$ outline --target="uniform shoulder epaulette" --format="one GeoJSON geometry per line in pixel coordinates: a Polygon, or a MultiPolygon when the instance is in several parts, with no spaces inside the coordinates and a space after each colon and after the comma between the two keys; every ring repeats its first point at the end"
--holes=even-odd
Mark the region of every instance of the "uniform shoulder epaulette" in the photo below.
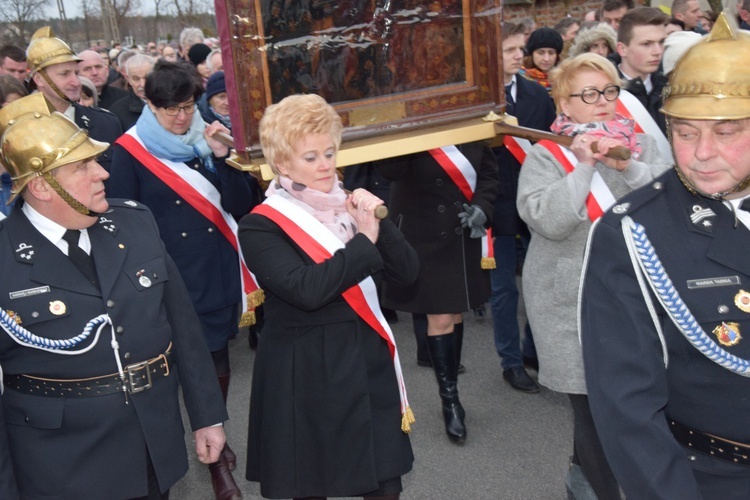
{"type": "Polygon", "coordinates": [[[133,200],[127,199],[119,199],[116,198],[112,199],[107,200],[111,208],[131,208],[141,210],[148,211],[148,208],[143,204],[139,202],[133,200]]]}
{"type": "Polygon", "coordinates": [[[656,198],[665,191],[667,183],[662,175],[651,182],[632,192],[618,200],[605,214],[603,218],[603,222],[608,223],[619,224],[620,219],[626,215],[630,215],[656,198]]]}
{"type": "Polygon", "coordinates": [[[107,109],[96,106],[89,106],[89,108],[95,111],[105,114],[110,115],[116,118],[116,115],[107,109]]]}

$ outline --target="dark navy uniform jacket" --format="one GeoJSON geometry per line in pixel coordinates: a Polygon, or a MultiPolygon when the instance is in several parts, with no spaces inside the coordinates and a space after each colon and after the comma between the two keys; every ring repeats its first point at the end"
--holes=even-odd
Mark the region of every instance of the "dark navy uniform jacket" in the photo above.
{"type": "Polygon", "coordinates": [[[115,115],[103,109],[96,107],[86,107],[74,102],[72,105],[75,110],[75,122],[79,127],[88,131],[89,137],[96,140],[109,143],[110,147],[107,150],[97,157],[97,161],[103,168],[109,172],[112,159],[112,147],[116,139],[122,135],[123,130],[119,120],[115,115]]]}
{"type": "MultiPolygon", "coordinates": [[[[0,402],[0,499],[17,499],[16,484],[22,498],[79,500],[85,498],[132,498],[147,495],[147,452],[150,456],[162,491],[184,476],[188,464],[177,390],[179,380],[193,431],[228,419],[213,365],[183,281],[159,238],[157,226],[149,211],[138,203],[111,200],[111,210],[88,230],[101,291],[91,284],[65,254],[35,229],[18,206],[0,225],[0,308],[12,312],[31,333],[49,339],[66,339],[79,335],[89,320],[105,313],[111,318],[123,366],[151,359],[165,352],[170,343],[175,374],[153,381],[153,388],[128,396],[128,405],[123,393],[75,398],[36,396],[6,388],[0,402]],[[150,278],[148,287],[139,278],[142,274],[150,278]]],[[[110,327],[105,327],[93,349],[81,355],[61,355],[19,345],[4,331],[0,330],[0,364],[5,374],[22,374],[55,379],[76,379],[118,373],[110,327]]],[[[85,347],[93,343],[91,337],[78,347],[85,347]]]]}
{"type": "Polygon", "coordinates": [[[736,322],[744,338],[732,346],[720,346],[742,359],[750,359],[750,315],[734,304],[739,290],[750,292],[750,232],[723,203],[694,195],[684,187],[673,169],[650,184],[620,200],[594,228],[582,295],[581,320],[584,362],[591,409],[608,461],[628,498],[649,499],[750,498],[750,468],[719,460],[682,447],[671,434],[667,421],[668,417],[694,429],[742,443],[750,443],[750,379],[733,373],[710,360],[688,342],[650,292],[664,336],[669,365],[665,367],[662,345],[635,277],[621,228],[621,219],[627,214],[644,228],[678,293],[705,332],[716,342],[713,330],[724,322],[736,322]],[[702,217],[694,215],[705,208],[715,213],[702,212],[702,217]]]}

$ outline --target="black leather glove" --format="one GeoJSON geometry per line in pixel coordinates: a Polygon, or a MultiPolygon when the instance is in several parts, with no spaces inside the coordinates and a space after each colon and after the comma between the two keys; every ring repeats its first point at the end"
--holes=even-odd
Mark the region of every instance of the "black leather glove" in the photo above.
{"type": "Polygon", "coordinates": [[[484,226],[487,220],[487,217],[480,207],[463,203],[463,211],[458,214],[463,228],[468,228],[471,230],[470,235],[471,238],[481,238],[486,234],[486,230],[484,226]]]}

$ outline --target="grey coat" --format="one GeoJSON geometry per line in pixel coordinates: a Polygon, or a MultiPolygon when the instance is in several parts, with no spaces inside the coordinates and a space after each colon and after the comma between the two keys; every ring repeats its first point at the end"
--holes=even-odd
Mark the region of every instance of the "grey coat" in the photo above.
{"type": "MultiPolygon", "coordinates": [[[[519,180],[517,206],[521,218],[526,222],[532,235],[523,270],[523,294],[529,321],[533,330],[540,365],[539,382],[550,389],[565,393],[586,394],[582,356],[577,327],[577,303],[586,241],[592,224],[587,214],[584,195],[593,173],[590,167],[580,165],[569,175],[547,149],[537,143],[532,149],[522,166],[519,180]]],[[[639,161],[633,160],[625,173],[616,171],[599,162],[594,167],[602,177],[616,199],[644,185],[670,167],[660,156],[653,138],[639,133],[642,152],[639,161]]]]}

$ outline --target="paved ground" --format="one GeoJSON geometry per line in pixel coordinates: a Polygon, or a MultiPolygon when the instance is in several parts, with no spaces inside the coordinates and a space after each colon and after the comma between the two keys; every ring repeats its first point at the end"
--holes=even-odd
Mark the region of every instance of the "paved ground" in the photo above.
{"type": "MultiPolygon", "coordinates": [[[[451,444],[444,433],[436,382],[430,369],[417,366],[410,316],[400,312],[400,321],[392,326],[398,343],[410,400],[417,420],[411,435],[415,456],[414,470],[404,478],[403,500],[457,499],[486,500],[524,499],[561,500],[566,498],[564,479],[572,446],[572,416],[567,397],[544,389],[538,394],[530,395],[517,392],[504,383],[498,357],[494,349],[491,319],[479,320],[467,313],[463,362],[468,370],[459,380],[460,396],[467,413],[468,440],[463,447],[451,444]]],[[[254,353],[248,349],[246,333],[230,343],[233,374],[229,405],[230,420],[226,425],[228,438],[239,458],[235,478],[246,499],[260,499],[259,486],[244,479],[249,391],[254,353]]],[[[172,500],[212,500],[209,471],[197,461],[192,451],[190,473],[172,489],[172,500]]],[[[194,448],[189,434],[189,450],[194,448]]]]}

